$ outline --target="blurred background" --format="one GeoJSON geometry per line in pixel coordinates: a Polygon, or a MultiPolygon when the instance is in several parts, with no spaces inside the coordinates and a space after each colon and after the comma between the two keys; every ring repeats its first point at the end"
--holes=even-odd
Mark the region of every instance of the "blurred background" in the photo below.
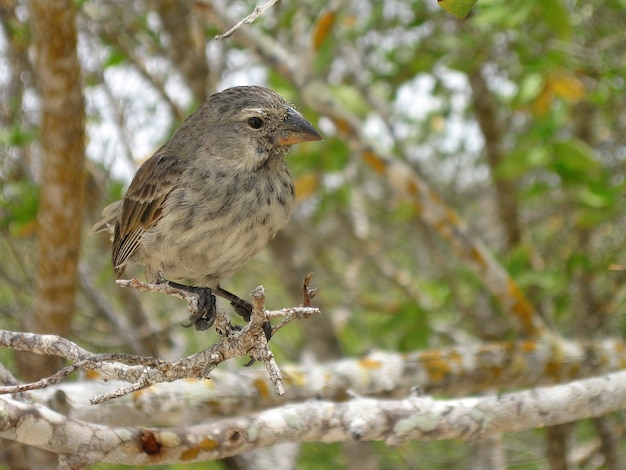
{"type": "MultiPolygon", "coordinates": [[[[397,194],[402,175],[386,174],[377,155],[401,162],[438,194],[476,243],[482,242],[516,282],[547,325],[568,339],[623,336],[626,268],[623,199],[626,171],[626,1],[618,0],[579,2],[567,0],[480,0],[466,19],[460,20],[440,9],[435,1],[284,0],[229,39],[213,40],[254,8],[255,2],[195,0],[33,2],[0,1],[0,328],[60,334],[90,350],[152,355],[173,359],[198,351],[215,341],[215,334],[182,329],[188,315],[183,301],[123,290],[114,285],[108,236],[86,234],[106,204],[121,198],[134,172],[208,95],[233,85],[265,84],[290,100],[324,134],[324,142],[302,144],[286,158],[297,186],[298,208],[290,224],[267,249],[223,286],[243,298],[258,284],[265,285],[269,310],[300,304],[303,276],[314,271],[313,285],[322,289],[314,301],[324,315],[289,325],[272,343],[280,363],[355,358],[373,349],[404,352],[516,338],[515,326],[486,284],[423,217],[419,206],[397,194]],[[338,107],[348,114],[345,122],[337,118],[338,107]]],[[[305,444],[300,449],[296,468],[318,468],[324,460],[342,468],[470,469],[476,467],[477,447],[465,442],[411,442],[394,449],[375,442],[358,451],[339,444],[305,444]]],[[[611,468],[598,445],[585,453],[603,428],[595,422],[563,429],[580,459],[559,466],[547,455],[549,431],[510,434],[494,443],[501,449],[502,469],[611,468]]],[[[19,379],[28,380],[54,372],[62,362],[1,350],[0,359],[19,379]]],[[[616,437],[624,436],[617,416],[606,424],[616,437]]],[[[196,468],[227,468],[213,462],[196,468]]],[[[623,443],[610,455],[623,456],[623,443]]]]}

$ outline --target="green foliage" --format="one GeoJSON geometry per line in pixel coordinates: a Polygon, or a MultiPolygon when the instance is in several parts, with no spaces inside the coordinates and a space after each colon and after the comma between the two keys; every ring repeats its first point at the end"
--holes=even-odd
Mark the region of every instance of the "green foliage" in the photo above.
{"type": "Polygon", "coordinates": [[[382,326],[380,329],[382,342],[387,349],[397,349],[401,352],[407,352],[422,349],[426,349],[429,345],[429,340],[431,333],[431,329],[429,320],[427,316],[427,312],[422,309],[420,305],[413,302],[410,302],[400,306],[382,326]]]}
{"type": "Polygon", "coordinates": [[[298,465],[298,469],[307,470],[315,470],[319,469],[322,462],[326,465],[331,465],[338,468],[346,467],[345,457],[342,452],[340,444],[330,444],[308,443],[302,446],[298,465]]]}
{"type": "Polygon", "coordinates": [[[38,204],[38,187],[30,181],[23,180],[4,185],[0,194],[0,230],[7,230],[14,236],[19,236],[32,233],[36,219],[38,204]]]}
{"type": "Polygon", "coordinates": [[[438,0],[439,6],[448,12],[459,18],[464,18],[468,15],[472,8],[475,4],[477,0],[438,0]]]}
{"type": "Polygon", "coordinates": [[[103,67],[106,68],[113,67],[121,64],[126,61],[126,56],[122,52],[115,48],[109,48],[108,54],[103,62],[103,67]]]}
{"type": "Polygon", "coordinates": [[[8,147],[22,147],[32,143],[36,137],[36,131],[31,129],[27,129],[21,126],[14,126],[6,129],[0,129],[0,145],[8,147]]]}

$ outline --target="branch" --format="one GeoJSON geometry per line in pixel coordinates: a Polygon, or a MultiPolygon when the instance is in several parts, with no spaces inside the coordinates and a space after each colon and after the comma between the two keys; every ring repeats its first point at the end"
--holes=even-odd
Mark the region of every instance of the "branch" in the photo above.
{"type": "Polygon", "coordinates": [[[267,373],[261,368],[239,368],[231,372],[221,367],[211,373],[211,381],[197,380],[158,384],[138,394],[129,395],[101,406],[93,407],[89,399],[123,387],[122,383],[87,380],[58,384],[36,393],[33,398],[38,402],[54,407],[60,395],[67,397],[64,413],[73,418],[111,425],[161,425],[178,426],[195,424],[208,419],[258,411],[283,405],[287,399],[292,402],[316,399],[335,400],[349,395],[394,397],[405,396],[416,387],[426,394],[436,393],[456,396],[562,383],[567,380],[580,379],[621,370],[626,362],[626,346],[622,340],[612,339],[585,342],[556,339],[549,341],[542,337],[542,341],[524,341],[478,344],[400,354],[395,352],[373,351],[363,357],[343,359],[326,363],[291,364],[280,367],[289,392],[284,398],[275,392],[267,373]]]}
{"type": "Polygon", "coordinates": [[[428,397],[413,396],[400,400],[381,400],[358,398],[339,403],[313,400],[272,409],[256,414],[225,419],[194,426],[172,428],[108,427],[70,419],[36,403],[23,403],[7,396],[0,397],[0,437],[35,446],[64,455],[66,461],[80,460],[82,467],[97,461],[128,465],[165,464],[213,460],[284,442],[342,442],[368,440],[384,441],[388,445],[395,446],[412,439],[429,440],[452,439],[479,440],[495,434],[539,428],[604,415],[624,408],[626,401],[626,372],[621,372],[558,386],[514,393],[456,400],[434,400],[428,397]]]}
{"type": "MultiPolygon", "coordinates": [[[[263,287],[259,286],[253,292],[253,310],[250,322],[241,328],[232,327],[224,312],[217,312],[215,324],[219,338],[218,342],[200,352],[174,362],[167,361],[157,358],[112,353],[94,354],[61,337],[50,335],[41,335],[0,330],[0,345],[17,350],[26,350],[39,354],[60,356],[75,363],[50,376],[29,384],[8,385],[0,388],[0,394],[12,394],[44,388],[58,382],[73,372],[80,369],[98,370],[106,380],[117,379],[131,385],[90,398],[91,403],[95,404],[132,393],[162,382],[170,382],[185,378],[206,378],[217,365],[229,359],[249,355],[255,360],[262,361],[266,364],[271,382],[279,396],[284,393],[283,379],[267,341],[264,323],[280,317],[282,322],[272,327],[272,335],[291,321],[321,313],[318,309],[310,307],[296,307],[267,312],[264,308],[265,297],[263,287]]],[[[135,279],[121,283],[142,290],[151,290],[181,297],[189,302],[190,309],[197,308],[197,295],[186,293],[168,286],[141,283],[135,279]]]]}
{"type": "Polygon", "coordinates": [[[214,40],[219,40],[228,38],[245,24],[250,24],[272,7],[280,0],[268,0],[267,2],[261,5],[255,6],[254,10],[249,15],[242,19],[238,22],[226,32],[222,34],[214,36],[214,40]]]}

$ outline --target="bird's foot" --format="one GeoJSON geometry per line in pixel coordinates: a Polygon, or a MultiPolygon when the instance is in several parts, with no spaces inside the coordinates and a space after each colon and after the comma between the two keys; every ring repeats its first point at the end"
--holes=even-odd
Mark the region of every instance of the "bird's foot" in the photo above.
{"type": "Polygon", "coordinates": [[[189,318],[189,323],[181,325],[186,328],[194,326],[197,331],[203,331],[208,329],[214,324],[216,313],[216,298],[212,293],[212,289],[207,287],[201,287],[189,286],[169,281],[162,280],[172,287],[193,294],[197,296],[197,304],[189,318]]]}
{"type": "Polygon", "coordinates": [[[198,296],[197,310],[190,315],[189,319],[189,323],[181,325],[186,328],[194,326],[197,331],[203,331],[209,329],[214,323],[216,315],[216,297],[212,293],[210,288],[193,287],[194,291],[198,296]]]}

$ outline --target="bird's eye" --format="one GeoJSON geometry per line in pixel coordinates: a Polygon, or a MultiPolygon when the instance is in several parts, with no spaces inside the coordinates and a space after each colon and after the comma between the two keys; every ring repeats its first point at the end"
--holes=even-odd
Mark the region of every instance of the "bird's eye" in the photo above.
{"type": "Polygon", "coordinates": [[[250,127],[254,129],[259,129],[263,126],[264,122],[262,118],[255,116],[248,118],[247,122],[250,127]]]}

